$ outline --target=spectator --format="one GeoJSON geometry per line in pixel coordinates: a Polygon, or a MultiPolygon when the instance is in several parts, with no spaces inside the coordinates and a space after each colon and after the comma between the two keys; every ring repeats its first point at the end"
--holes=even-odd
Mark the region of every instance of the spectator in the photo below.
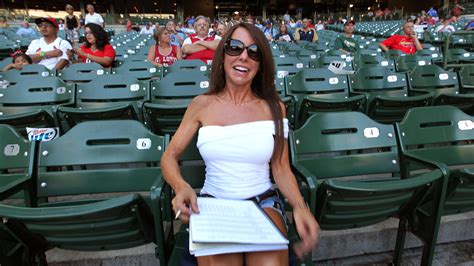
{"type": "Polygon", "coordinates": [[[9,25],[6,18],[4,16],[0,16],[0,28],[8,28],[9,26],[9,25]]]}
{"type": "Polygon", "coordinates": [[[246,23],[250,24],[255,25],[255,22],[252,16],[247,16],[246,21],[246,23]]]}
{"type": "Polygon", "coordinates": [[[322,30],[324,30],[324,25],[322,21],[320,20],[319,20],[315,28],[317,31],[322,30]]]}
{"type": "Polygon", "coordinates": [[[444,20],[443,18],[441,25],[440,25],[435,28],[435,32],[442,32],[447,33],[454,32],[457,30],[453,27],[455,26],[450,25],[451,19],[449,18],[445,18],[444,20]]]}
{"type": "Polygon", "coordinates": [[[21,21],[21,25],[19,28],[16,32],[16,35],[22,36],[26,36],[37,37],[37,35],[36,31],[32,28],[30,26],[28,22],[27,21],[23,21],[22,23],[21,21]]]}
{"type": "Polygon", "coordinates": [[[190,36],[183,42],[182,53],[186,55],[186,59],[199,59],[208,64],[212,62],[214,56],[214,52],[218,45],[221,38],[220,36],[209,36],[209,31],[210,21],[207,17],[201,16],[196,17],[194,28],[195,28],[196,34],[190,36]]]}
{"type": "Polygon", "coordinates": [[[74,9],[72,5],[69,4],[65,7],[67,14],[65,18],[66,24],[66,34],[67,38],[73,45],[75,47],[79,40],[78,36],[78,32],[80,28],[81,25],[79,19],[74,14],[74,9]]]}
{"type": "Polygon", "coordinates": [[[81,14],[79,18],[81,28],[83,28],[85,25],[85,20],[82,14],[81,14]]]}
{"type": "Polygon", "coordinates": [[[142,27],[139,34],[145,34],[152,35],[154,32],[149,23],[148,23],[143,26],[145,27],[142,27]]]}
{"type": "Polygon", "coordinates": [[[262,24],[260,19],[256,19],[255,22],[255,26],[258,28],[263,31],[264,27],[262,24]]]}
{"type": "Polygon", "coordinates": [[[286,11],[285,16],[284,14],[283,18],[285,22],[285,23],[289,23],[289,22],[291,18],[288,11],[286,11]]]}
{"type": "Polygon", "coordinates": [[[422,21],[421,17],[417,17],[416,19],[415,17],[414,24],[414,31],[417,33],[423,33],[427,26],[428,25],[422,25],[421,23],[421,19],[422,21]]]}
{"type": "Polygon", "coordinates": [[[28,47],[26,54],[30,56],[33,62],[41,64],[45,66],[49,69],[54,69],[61,70],[70,63],[68,56],[68,50],[72,50],[70,43],[57,36],[58,28],[59,28],[57,22],[52,18],[37,18],[35,21],[43,37],[32,41],[28,47]]]}
{"type": "Polygon", "coordinates": [[[315,42],[318,40],[318,36],[314,28],[312,29],[308,27],[309,25],[309,20],[306,18],[304,18],[302,22],[302,28],[300,28],[295,31],[295,35],[294,39],[297,41],[302,41],[315,42]]]}
{"type": "Polygon", "coordinates": [[[126,32],[130,32],[132,29],[132,23],[130,19],[128,17],[126,20],[126,32]]]}
{"type": "Polygon", "coordinates": [[[190,23],[194,28],[194,25],[196,21],[195,17],[193,15],[187,22],[188,26],[190,23]]]}
{"type": "Polygon", "coordinates": [[[270,21],[271,20],[267,20],[265,24],[265,26],[263,30],[264,35],[266,36],[267,40],[272,41],[273,39],[274,34],[275,36],[274,29],[270,21]]]}
{"type": "Polygon", "coordinates": [[[403,24],[403,30],[405,35],[394,35],[382,42],[378,44],[385,53],[390,49],[395,50],[399,50],[406,54],[415,54],[417,50],[422,50],[423,47],[418,39],[414,30],[413,22],[408,21],[403,24]]]}
{"type": "Polygon", "coordinates": [[[95,12],[94,6],[92,4],[88,4],[87,7],[88,14],[86,14],[85,21],[85,25],[89,24],[90,23],[94,23],[101,26],[102,27],[104,27],[104,21],[101,15],[95,12]]]}
{"type": "Polygon", "coordinates": [[[436,24],[437,22],[432,16],[428,15],[426,17],[426,24],[432,26],[436,24]]]}
{"type": "Polygon", "coordinates": [[[434,7],[430,7],[430,8],[426,13],[437,21],[438,19],[438,14],[435,8],[434,10],[434,7]]]}
{"type": "Polygon", "coordinates": [[[84,29],[86,37],[85,42],[80,48],[75,48],[75,51],[78,55],[78,60],[87,63],[93,62],[97,63],[101,65],[105,68],[111,67],[115,59],[116,54],[114,49],[109,43],[106,32],[100,25],[94,23],[90,23],[85,25],[85,29],[84,29]]]}
{"type": "Polygon", "coordinates": [[[227,31],[227,26],[222,23],[219,23],[217,27],[217,35],[221,37],[224,36],[227,31]]]}
{"type": "Polygon", "coordinates": [[[185,38],[186,40],[186,36],[181,30],[177,30],[176,27],[176,25],[174,20],[168,20],[166,24],[166,28],[170,36],[170,42],[173,46],[174,45],[181,47],[184,41],[185,38]]]}
{"type": "Polygon", "coordinates": [[[279,33],[273,38],[278,41],[283,41],[290,42],[294,41],[293,35],[289,32],[287,26],[283,24],[281,24],[279,29],[279,33]]]}
{"type": "Polygon", "coordinates": [[[154,37],[156,44],[150,47],[147,59],[152,63],[157,66],[161,67],[162,66],[166,67],[171,65],[179,59],[182,59],[181,52],[179,45],[174,45],[170,42],[170,38],[171,34],[169,32],[167,28],[161,27],[156,30],[154,37]]]}
{"type": "Polygon", "coordinates": [[[474,30],[474,20],[472,20],[468,22],[465,28],[465,30],[470,31],[474,30]]]}
{"type": "Polygon", "coordinates": [[[353,34],[355,27],[355,22],[353,21],[349,21],[345,23],[344,28],[344,34],[336,39],[334,46],[334,49],[337,49],[347,54],[352,53],[354,53],[358,50],[359,46],[358,42],[353,38],[353,34]]]}
{"type": "Polygon", "coordinates": [[[65,29],[64,21],[61,19],[59,19],[58,26],[60,31],[66,30],[65,29]]]}
{"type": "Polygon", "coordinates": [[[451,12],[451,16],[455,17],[459,17],[463,14],[462,13],[465,9],[465,8],[457,3],[457,1],[455,1],[455,5],[451,12]]]}
{"type": "Polygon", "coordinates": [[[15,69],[19,70],[23,69],[24,64],[25,65],[32,64],[32,60],[31,57],[25,54],[20,50],[18,50],[18,51],[14,53],[12,59],[12,63],[5,66],[2,70],[3,72],[7,71],[11,69],[15,69]]]}

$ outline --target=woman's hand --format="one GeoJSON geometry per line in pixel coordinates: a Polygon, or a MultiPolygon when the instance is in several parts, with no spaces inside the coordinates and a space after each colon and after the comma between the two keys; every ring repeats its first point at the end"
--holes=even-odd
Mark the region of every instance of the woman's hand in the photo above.
{"type": "Polygon", "coordinates": [[[181,222],[187,224],[189,220],[191,213],[199,213],[199,209],[197,203],[197,198],[196,194],[192,188],[188,185],[176,191],[176,195],[172,201],[172,205],[174,212],[178,215],[181,222]],[[178,214],[179,211],[179,216],[178,214]]]}
{"type": "Polygon", "coordinates": [[[21,63],[14,63],[13,62],[12,67],[18,70],[22,70],[23,68],[23,64],[21,63]]]}
{"type": "Polygon", "coordinates": [[[85,53],[81,48],[77,47],[76,47],[74,48],[73,48],[75,53],[79,56],[85,57],[86,54],[85,53]]]}
{"type": "Polygon", "coordinates": [[[320,229],[319,225],[310,211],[309,208],[301,206],[293,210],[293,216],[296,227],[297,232],[301,239],[302,240],[294,245],[294,250],[297,257],[302,258],[306,254],[311,253],[312,249],[317,245],[319,238],[320,229]]]}

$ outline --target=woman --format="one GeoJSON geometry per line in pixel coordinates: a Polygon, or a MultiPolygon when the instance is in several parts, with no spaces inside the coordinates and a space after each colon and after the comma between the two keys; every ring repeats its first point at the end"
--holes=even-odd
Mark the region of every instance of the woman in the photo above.
{"type": "Polygon", "coordinates": [[[75,51],[78,55],[78,60],[87,63],[94,62],[103,66],[101,67],[107,68],[111,67],[114,61],[115,57],[115,51],[108,41],[106,33],[101,26],[93,23],[89,23],[85,25],[85,35],[86,33],[85,43],[79,48],[75,47],[75,51]]]}
{"type": "Polygon", "coordinates": [[[79,40],[78,39],[78,32],[80,28],[80,22],[78,18],[74,14],[74,9],[72,5],[68,4],[65,7],[67,14],[65,18],[66,24],[66,35],[68,39],[73,45],[73,47],[75,47],[79,40]]]}
{"type": "Polygon", "coordinates": [[[288,29],[286,25],[282,24],[281,25],[279,29],[279,33],[275,36],[274,40],[281,41],[291,42],[294,41],[293,35],[292,34],[288,32],[288,29]]]}
{"type": "Polygon", "coordinates": [[[2,16],[0,16],[0,28],[8,28],[9,26],[9,25],[6,18],[2,16]]]}
{"type": "MultiPolygon", "coordinates": [[[[270,164],[273,177],[280,191],[293,208],[294,223],[302,241],[294,247],[296,255],[301,256],[305,253],[310,252],[317,242],[319,227],[299,192],[297,184],[289,165],[287,140],[288,122],[285,118],[285,108],[276,92],[274,81],[275,68],[270,48],[265,36],[257,27],[243,22],[230,28],[216,49],[212,67],[210,92],[196,97],[189,106],[179,127],[161,159],[161,165],[165,179],[177,194],[172,201],[173,209],[182,222],[187,223],[191,212],[199,213],[195,191],[184,180],[179,172],[178,159],[197,131],[198,133],[197,145],[206,165],[206,179],[200,194],[218,198],[235,199],[256,199],[265,196],[266,200],[259,202],[260,206],[281,231],[287,235],[282,201],[276,195],[268,196],[273,191],[270,179],[270,164]]],[[[241,265],[245,263],[251,265],[288,265],[288,250],[239,253],[197,257],[200,265],[241,265]]]]}
{"type": "Polygon", "coordinates": [[[168,30],[163,27],[159,27],[154,34],[154,38],[157,44],[151,46],[149,50],[148,56],[147,60],[159,67],[164,66],[166,67],[171,65],[179,59],[182,59],[181,50],[179,46],[170,44],[170,34],[168,30]]]}

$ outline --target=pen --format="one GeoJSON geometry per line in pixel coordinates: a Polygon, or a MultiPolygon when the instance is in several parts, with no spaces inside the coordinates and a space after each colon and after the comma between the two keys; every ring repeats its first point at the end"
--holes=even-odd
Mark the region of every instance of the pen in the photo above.
{"type": "Polygon", "coordinates": [[[176,221],[179,217],[181,213],[181,210],[179,210],[176,212],[175,219],[176,221]]]}

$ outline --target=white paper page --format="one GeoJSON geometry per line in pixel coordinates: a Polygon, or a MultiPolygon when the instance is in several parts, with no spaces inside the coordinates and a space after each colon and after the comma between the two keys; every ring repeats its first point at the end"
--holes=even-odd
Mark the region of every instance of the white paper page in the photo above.
{"type": "Polygon", "coordinates": [[[200,210],[200,214],[192,214],[190,220],[190,241],[197,243],[221,243],[262,244],[274,244],[287,245],[288,241],[271,221],[255,203],[251,201],[237,200],[227,200],[211,198],[198,198],[198,205],[200,210]]]}

